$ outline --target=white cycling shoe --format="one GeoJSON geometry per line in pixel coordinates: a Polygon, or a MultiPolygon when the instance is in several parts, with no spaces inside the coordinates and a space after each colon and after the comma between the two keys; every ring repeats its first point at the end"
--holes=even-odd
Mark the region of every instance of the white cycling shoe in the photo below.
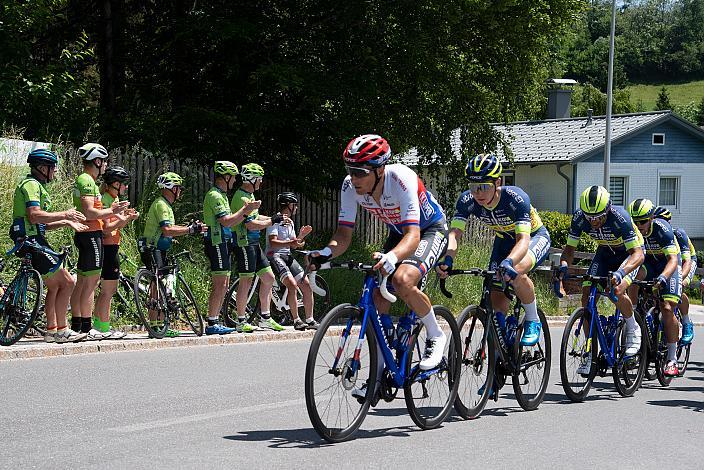
{"type": "Polygon", "coordinates": [[[429,370],[437,367],[441,363],[447,339],[446,335],[442,332],[441,336],[428,338],[426,340],[426,344],[424,354],[419,366],[421,370],[429,370]]]}
{"type": "Polygon", "coordinates": [[[627,356],[631,356],[636,355],[640,351],[641,345],[641,330],[639,326],[635,326],[637,327],[632,331],[626,331],[625,348],[624,354],[627,356]]]}

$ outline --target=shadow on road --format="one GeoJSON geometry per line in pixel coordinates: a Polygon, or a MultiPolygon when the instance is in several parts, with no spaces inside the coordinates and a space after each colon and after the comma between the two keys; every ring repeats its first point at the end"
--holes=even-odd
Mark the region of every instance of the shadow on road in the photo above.
{"type": "MultiPolygon", "coordinates": [[[[270,442],[269,448],[290,448],[313,449],[331,446],[334,445],[327,442],[320,438],[314,430],[310,428],[303,428],[301,429],[265,430],[257,431],[243,431],[236,435],[223,436],[223,439],[235,441],[252,442],[270,442]]],[[[402,426],[400,427],[391,427],[372,430],[366,430],[360,429],[354,435],[352,440],[385,437],[408,437],[411,433],[421,431],[420,429],[414,426],[402,426]]]]}
{"type": "Polygon", "coordinates": [[[661,400],[657,401],[648,401],[647,404],[651,405],[660,406],[680,408],[691,410],[697,412],[704,412],[704,402],[700,401],[690,400],[661,400]]]}

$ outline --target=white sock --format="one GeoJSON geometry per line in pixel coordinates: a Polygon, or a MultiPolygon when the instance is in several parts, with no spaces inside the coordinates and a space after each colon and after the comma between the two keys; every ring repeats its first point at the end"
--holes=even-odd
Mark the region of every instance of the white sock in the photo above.
{"type": "Polygon", "coordinates": [[[522,304],[525,310],[525,321],[539,321],[537,310],[537,302],[534,298],[534,301],[528,304],[522,304]]]}
{"type": "Polygon", "coordinates": [[[682,315],[682,324],[686,324],[691,323],[691,321],[689,317],[689,314],[685,315],[682,315]]]}
{"type": "Polygon", "coordinates": [[[260,316],[263,318],[261,319],[268,320],[270,317],[270,312],[268,311],[261,311],[260,316]]]}
{"type": "Polygon", "coordinates": [[[675,361],[676,363],[677,357],[677,353],[676,355],[677,347],[677,343],[667,343],[667,357],[668,361],[675,361]]]}
{"type": "Polygon", "coordinates": [[[210,317],[209,315],[208,320],[211,321],[217,322],[219,319],[219,317],[218,316],[210,317]]]}
{"type": "Polygon", "coordinates": [[[634,313],[630,317],[626,317],[625,320],[627,331],[631,331],[631,332],[637,329],[637,324],[634,313]]]}
{"type": "Polygon", "coordinates": [[[431,307],[430,311],[423,317],[421,319],[425,327],[427,332],[426,334],[428,338],[433,338],[438,337],[444,335],[438,324],[435,315],[433,308],[431,307]]]}

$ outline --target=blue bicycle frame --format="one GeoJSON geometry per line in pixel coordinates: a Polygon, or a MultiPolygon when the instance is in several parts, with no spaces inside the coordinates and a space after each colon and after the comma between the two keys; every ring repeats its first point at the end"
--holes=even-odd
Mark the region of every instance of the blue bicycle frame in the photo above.
{"type": "MultiPolygon", "coordinates": [[[[613,367],[616,363],[615,338],[611,338],[611,345],[607,338],[600,320],[596,304],[597,300],[597,294],[599,294],[598,286],[593,283],[590,289],[587,306],[587,310],[590,314],[589,329],[590,327],[589,335],[587,341],[587,350],[591,351],[591,342],[593,338],[593,330],[597,324],[597,338],[601,349],[604,353],[604,357],[609,367],[613,367]]],[[[613,316],[615,325],[619,325],[620,315],[620,311],[617,307],[613,316]]],[[[579,321],[578,330],[582,328],[583,318],[579,321]]],[[[610,293],[609,297],[613,299],[610,293]]]]}
{"type": "MultiPolygon", "coordinates": [[[[400,361],[395,359],[393,350],[389,344],[381,324],[381,320],[374,304],[372,294],[375,289],[380,288],[376,275],[366,275],[364,283],[364,288],[357,306],[363,312],[360,333],[350,369],[350,375],[354,376],[360,368],[360,353],[365,340],[365,335],[367,324],[371,320],[374,333],[381,351],[385,367],[389,372],[396,387],[402,387],[407,379],[405,372],[410,355],[407,353],[413,332],[409,332],[408,339],[405,344],[401,344],[396,348],[397,356],[400,356],[400,361]]],[[[331,369],[336,369],[352,329],[354,317],[350,317],[340,340],[339,348],[334,362],[331,369]]],[[[435,369],[423,371],[416,365],[412,370],[410,376],[416,381],[422,381],[437,373],[438,369],[447,367],[445,358],[435,369]]],[[[413,325],[418,317],[412,310],[409,315],[413,325]]]]}

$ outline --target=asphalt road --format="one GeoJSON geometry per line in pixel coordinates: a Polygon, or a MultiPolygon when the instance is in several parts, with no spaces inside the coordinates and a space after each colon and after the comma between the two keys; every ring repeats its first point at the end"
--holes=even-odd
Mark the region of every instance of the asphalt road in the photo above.
{"type": "Polygon", "coordinates": [[[322,442],[311,428],[304,403],[303,376],[308,341],[228,345],[88,355],[0,362],[2,424],[0,432],[0,468],[293,468],[480,468],[486,466],[493,468],[704,468],[704,328],[698,328],[689,373],[666,389],[650,381],[632,398],[621,398],[614,389],[611,377],[599,378],[585,404],[567,403],[559,383],[558,353],[561,327],[553,327],[553,361],[550,384],[545,402],[534,413],[520,410],[507,386],[497,403],[490,402],[482,418],[466,422],[454,416],[438,430],[420,431],[409,419],[402,399],[389,404],[381,403],[367,418],[354,441],[333,445],[322,442]]]}

